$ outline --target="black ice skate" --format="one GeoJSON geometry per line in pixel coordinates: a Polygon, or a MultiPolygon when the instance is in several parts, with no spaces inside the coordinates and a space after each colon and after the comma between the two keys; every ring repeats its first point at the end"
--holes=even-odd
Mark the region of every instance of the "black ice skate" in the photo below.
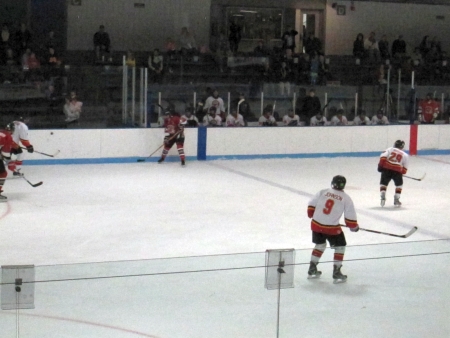
{"type": "Polygon", "coordinates": [[[181,160],[181,166],[185,166],[185,160],[181,160]]]}
{"type": "Polygon", "coordinates": [[[7,202],[7,197],[3,195],[2,196],[2,192],[0,192],[0,203],[5,202],[7,202]]]}
{"type": "Polygon", "coordinates": [[[308,272],[308,279],[320,278],[319,277],[321,276],[322,272],[317,270],[317,264],[319,263],[310,262],[310,266],[308,272]]]}
{"type": "Polygon", "coordinates": [[[164,158],[162,157],[156,162],[158,163],[162,163],[164,160],[164,158]]]}
{"type": "Polygon", "coordinates": [[[334,265],[333,272],[333,282],[334,284],[346,282],[347,278],[347,275],[343,275],[340,270],[341,268],[341,266],[338,266],[334,265]]]}

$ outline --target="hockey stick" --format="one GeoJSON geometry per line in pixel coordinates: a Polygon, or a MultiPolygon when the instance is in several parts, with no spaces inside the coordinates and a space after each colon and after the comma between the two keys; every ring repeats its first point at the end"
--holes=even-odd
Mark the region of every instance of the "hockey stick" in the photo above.
{"type": "MultiPolygon", "coordinates": [[[[136,160],[138,161],[136,162],[144,162],[148,159],[153,155],[160,149],[165,145],[165,142],[161,145],[153,152],[146,158],[136,160]]],[[[180,130],[167,140],[170,141],[175,138],[175,137],[181,133],[181,130],[180,130]]]]}
{"type": "MultiPolygon", "coordinates": [[[[373,233],[386,235],[396,237],[403,238],[407,238],[417,231],[418,229],[415,225],[409,232],[403,235],[394,234],[385,232],[378,231],[362,228],[360,226],[359,230],[360,230],[373,233]]],[[[342,225],[340,226],[347,227],[346,225],[342,225]]]]}
{"type": "Polygon", "coordinates": [[[43,184],[43,182],[41,181],[37,183],[34,184],[30,182],[30,181],[26,179],[24,175],[19,176],[21,177],[29,184],[33,187],[37,187],[43,184]]]}
{"type": "Polygon", "coordinates": [[[420,181],[421,181],[425,178],[426,174],[426,173],[420,178],[416,178],[405,175],[402,176],[413,180],[420,181]]]}
{"type": "Polygon", "coordinates": [[[237,115],[239,115],[239,108],[241,104],[245,101],[245,99],[241,99],[241,101],[240,99],[237,105],[237,115]]]}
{"type": "MultiPolygon", "coordinates": [[[[41,152],[34,150],[34,152],[42,155],[50,157],[53,157],[57,156],[60,152],[60,150],[57,150],[53,155],[41,152]]],[[[27,148],[23,147],[21,147],[22,149],[27,150],[27,148]]]]}

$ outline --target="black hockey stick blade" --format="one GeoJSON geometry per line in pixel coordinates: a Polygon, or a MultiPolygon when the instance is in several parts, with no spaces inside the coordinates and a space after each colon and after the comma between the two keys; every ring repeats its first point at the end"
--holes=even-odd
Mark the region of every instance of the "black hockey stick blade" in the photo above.
{"type": "Polygon", "coordinates": [[[413,180],[420,181],[421,181],[425,178],[426,174],[426,173],[420,178],[416,178],[405,175],[402,176],[413,180]]]}
{"type": "Polygon", "coordinates": [[[34,184],[30,182],[30,181],[25,178],[26,177],[22,175],[21,177],[29,184],[33,187],[37,187],[43,184],[43,182],[41,181],[37,183],[34,184]]]}

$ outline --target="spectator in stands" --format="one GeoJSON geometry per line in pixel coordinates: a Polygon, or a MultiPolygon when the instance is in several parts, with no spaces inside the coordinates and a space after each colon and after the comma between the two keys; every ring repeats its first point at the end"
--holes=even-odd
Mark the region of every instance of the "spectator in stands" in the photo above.
{"type": "Polygon", "coordinates": [[[301,113],[305,118],[306,123],[309,124],[311,117],[315,115],[317,111],[321,111],[321,104],[319,98],[315,96],[315,91],[314,89],[310,89],[309,94],[303,101],[303,105],[301,109],[301,113]]]}
{"type": "Polygon", "coordinates": [[[417,48],[414,48],[414,51],[411,57],[411,61],[414,66],[417,66],[423,63],[423,60],[421,52],[419,47],[415,47],[417,48]]]}
{"type": "Polygon", "coordinates": [[[300,120],[299,115],[295,114],[293,109],[291,108],[289,108],[287,114],[283,116],[283,117],[282,121],[284,126],[299,126],[300,124],[300,120]]]}
{"type": "Polygon", "coordinates": [[[338,111],[337,109],[336,115],[332,116],[330,123],[333,126],[346,126],[348,125],[348,121],[345,115],[344,116],[344,111],[343,109],[339,109],[338,111]]]}
{"type": "Polygon", "coordinates": [[[378,41],[378,46],[380,54],[382,60],[385,60],[390,59],[389,44],[388,40],[386,35],[382,35],[382,36],[379,42],[378,41]]]}
{"type": "Polygon", "coordinates": [[[281,63],[277,72],[277,79],[276,79],[279,85],[280,90],[280,94],[284,96],[285,95],[290,96],[291,88],[291,83],[293,83],[295,79],[293,71],[286,61],[281,62],[281,63]]]}
{"type": "Polygon", "coordinates": [[[310,122],[310,126],[325,126],[329,123],[328,122],[326,118],[323,114],[321,110],[317,110],[314,116],[311,117],[310,122]]]}
{"type": "Polygon", "coordinates": [[[431,48],[436,47],[437,54],[438,53],[441,57],[442,52],[441,43],[436,36],[434,36],[431,41],[431,48]]]}
{"type": "Polygon", "coordinates": [[[136,61],[134,53],[130,50],[128,50],[127,53],[126,60],[125,62],[128,67],[136,67],[136,61]]]}
{"type": "Polygon", "coordinates": [[[310,75],[310,69],[311,67],[309,54],[303,53],[299,56],[296,74],[297,78],[297,83],[300,84],[307,84],[309,83],[310,75]]]}
{"type": "Polygon", "coordinates": [[[440,113],[440,105],[433,97],[433,93],[427,93],[426,98],[419,101],[418,104],[418,119],[421,124],[434,124],[437,118],[440,113]]]}
{"type": "Polygon", "coordinates": [[[0,36],[0,48],[5,51],[9,48],[12,48],[13,46],[12,35],[7,24],[3,24],[0,36]]]}
{"type": "Polygon", "coordinates": [[[39,79],[41,74],[40,67],[41,69],[41,64],[35,53],[30,51],[30,54],[23,65],[24,72],[26,73],[25,75],[25,79],[31,81],[35,81],[39,79]]]}
{"type": "Polygon", "coordinates": [[[322,53],[322,43],[320,39],[316,37],[315,36],[313,32],[310,32],[307,39],[305,41],[305,46],[304,44],[305,51],[312,59],[314,55],[321,55],[322,53]]]}
{"type": "Polygon", "coordinates": [[[23,70],[27,70],[28,68],[28,60],[31,54],[31,49],[29,48],[27,48],[23,53],[21,57],[22,68],[23,70]]]}
{"type": "Polygon", "coordinates": [[[170,37],[168,39],[167,37],[165,44],[165,48],[164,46],[167,56],[170,58],[168,59],[173,59],[173,58],[176,53],[176,44],[174,40],[170,37]]]}
{"type": "Polygon", "coordinates": [[[103,58],[110,54],[110,47],[111,43],[109,34],[105,31],[105,26],[100,24],[99,29],[93,36],[93,41],[96,58],[97,61],[101,61],[100,60],[104,61],[103,58]]]}
{"type": "Polygon", "coordinates": [[[58,52],[60,52],[57,40],[55,36],[55,34],[54,30],[50,30],[46,38],[45,45],[45,49],[53,48],[54,49],[58,52]]]}
{"type": "Polygon", "coordinates": [[[228,39],[229,43],[230,51],[234,54],[236,54],[239,48],[239,44],[241,40],[242,37],[241,32],[241,27],[237,24],[236,19],[235,20],[230,22],[228,39]]]}
{"type": "Polygon", "coordinates": [[[290,26],[286,26],[288,27],[281,37],[282,43],[282,49],[284,50],[288,49],[292,52],[294,52],[296,47],[295,40],[295,36],[299,33],[290,26]]]}
{"type": "Polygon", "coordinates": [[[182,27],[182,29],[179,38],[180,50],[182,54],[182,55],[191,57],[193,55],[197,52],[197,44],[195,40],[194,35],[189,31],[187,27],[182,27]]]}
{"type": "Polygon", "coordinates": [[[148,59],[148,66],[150,70],[151,74],[150,74],[152,81],[156,83],[161,84],[163,79],[163,69],[164,71],[163,57],[160,53],[159,49],[154,49],[154,50],[151,54],[148,59]]]}
{"type": "Polygon", "coordinates": [[[222,126],[222,117],[216,113],[216,107],[212,106],[208,109],[208,110],[207,114],[204,116],[203,121],[203,125],[205,126],[214,127],[218,127],[222,126]]]}
{"type": "Polygon", "coordinates": [[[264,108],[263,115],[259,118],[258,123],[259,121],[259,126],[277,126],[277,123],[272,113],[273,106],[269,105],[268,106],[264,108]]]}
{"type": "Polygon", "coordinates": [[[225,113],[224,101],[223,100],[219,95],[218,90],[214,89],[211,94],[206,100],[203,109],[205,111],[209,111],[211,107],[214,107],[216,111],[216,114],[223,117],[225,113]]]}
{"type": "Polygon", "coordinates": [[[353,44],[353,54],[355,58],[359,59],[363,59],[366,55],[365,53],[366,53],[364,45],[364,35],[361,33],[359,33],[356,38],[353,44]]]}
{"type": "Polygon", "coordinates": [[[22,54],[26,49],[31,47],[32,37],[30,32],[27,27],[26,23],[21,23],[20,28],[16,33],[15,38],[16,47],[16,51],[20,54],[22,54]]]}
{"type": "Polygon", "coordinates": [[[386,67],[384,64],[380,64],[377,69],[376,72],[376,79],[379,85],[383,86],[387,84],[387,76],[386,67]]]}
{"type": "Polygon", "coordinates": [[[387,116],[384,115],[384,111],[385,110],[381,109],[379,110],[378,110],[377,114],[372,117],[371,122],[372,125],[389,125],[389,121],[387,117],[387,116]]]}
{"type": "Polygon", "coordinates": [[[371,61],[376,61],[376,62],[380,61],[380,54],[378,45],[378,41],[377,41],[375,32],[371,32],[364,42],[364,45],[366,53],[371,61]]]}
{"type": "Polygon", "coordinates": [[[5,65],[8,66],[15,66],[18,64],[17,59],[14,52],[12,48],[7,48],[6,50],[5,65]]]}
{"type": "Polygon", "coordinates": [[[193,108],[191,107],[186,107],[184,116],[183,114],[182,116],[182,120],[183,118],[187,121],[186,123],[186,127],[198,127],[199,122],[197,118],[193,113],[193,108]]]}
{"type": "Polygon", "coordinates": [[[78,100],[76,93],[76,91],[71,91],[69,96],[66,98],[66,102],[63,108],[63,111],[66,118],[64,122],[71,123],[75,122],[79,120],[82,109],[83,103],[78,100]]]}
{"type": "Polygon", "coordinates": [[[47,52],[46,60],[46,64],[50,66],[56,66],[61,64],[62,62],[61,58],[59,56],[56,52],[54,48],[50,47],[47,52]]]}
{"type": "Polygon", "coordinates": [[[366,115],[365,111],[362,108],[359,115],[355,116],[353,123],[353,124],[357,126],[362,125],[371,125],[371,121],[370,120],[366,115]]]}
{"type": "Polygon", "coordinates": [[[330,71],[329,58],[327,62],[327,58],[324,55],[320,55],[319,60],[319,68],[318,83],[323,85],[327,85],[328,80],[333,80],[333,76],[330,71]]]}
{"type": "Polygon", "coordinates": [[[269,51],[264,42],[264,40],[260,39],[259,41],[258,39],[258,44],[254,49],[254,55],[258,57],[266,57],[269,55],[269,51]]]}
{"type": "Polygon", "coordinates": [[[402,35],[399,35],[397,39],[393,41],[392,46],[391,53],[394,58],[403,58],[406,54],[406,43],[404,40],[402,35]]]}
{"type": "Polygon", "coordinates": [[[232,109],[231,107],[231,113],[229,114],[228,115],[226,119],[226,126],[229,127],[243,127],[245,126],[245,122],[243,117],[242,115],[238,113],[237,109],[233,107],[232,109]]]}
{"type": "Polygon", "coordinates": [[[319,55],[315,53],[313,53],[312,55],[311,53],[310,72],[310,83],[313,87],[314,86],[317,84],[318,80],[318,78],[321,66],[319,55]]]}
{"type": "Polygon", "coordinates": [[[426,56],[431,49],[431,42],[428,35],[425,35],[422,40],[419,46],[420,51],[422,55],[422,57],[424,60],[426,56]]]}

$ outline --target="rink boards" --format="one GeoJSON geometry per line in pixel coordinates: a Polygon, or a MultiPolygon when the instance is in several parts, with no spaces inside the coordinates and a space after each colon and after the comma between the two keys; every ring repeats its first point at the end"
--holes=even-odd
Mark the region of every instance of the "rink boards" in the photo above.
{"type": "MultiPolygon", "coordinates": [[[[407,151],[416,148],[419,155],[434,154],[450,154],[450,124],[442,125],[422,125],[418,126],[402,125],[377,126],[303,127],[259,127],[237,128],[193,128],[185,130],[184,150],[188,160],[241,159],[290,157],[294,158],[309,157],[364,156],[378,156],[380,152],[392,145],[398,138],[405,141],[407,151]]],[[[30,138],[36,150],[50,154],[60,151],[54,158],[36,154],[26,154],[27,164],[63,164],[86,163],[119,163],[134,162],[139,158],[146,158],[157,149],[153,156],[145,160],[149,162],[156,161],[161,153],[164,131],[160,128],[116,129],[30,130],[30,138]]],[[[179,160],[175,145],[169,153],[171,160],[179,160]]]]}

